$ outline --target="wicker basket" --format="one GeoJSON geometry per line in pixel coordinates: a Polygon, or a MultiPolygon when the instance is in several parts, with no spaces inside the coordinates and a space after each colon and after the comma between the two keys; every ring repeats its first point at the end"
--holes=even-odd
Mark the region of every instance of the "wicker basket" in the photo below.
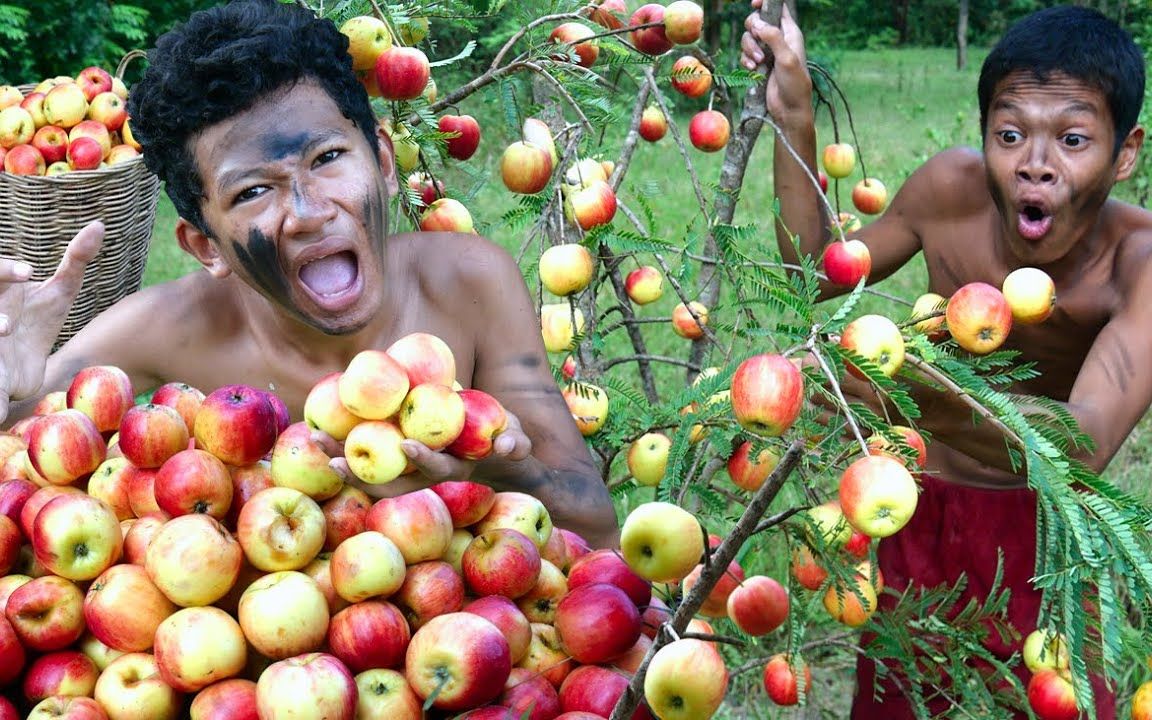
{"type": "MultiPolygon", "coordinates": [[[[86,269],[82,287],[57,338],[57,348],[102,311],[140,287],[152,233],[160,184],[159,179],[148,171],[140,156],[103,169],[68,173],[51,177],[16,175],[0,172],[0,256],[23,260],[34,267],[33,279],[40,280],[50,277],[59,264],[68,243],[77,232],[91,221],[101,220],[106,228],[103,248],[86,269]]],[[[26,94],[35,86],[27,85],[19,88],[26,94]]]]}

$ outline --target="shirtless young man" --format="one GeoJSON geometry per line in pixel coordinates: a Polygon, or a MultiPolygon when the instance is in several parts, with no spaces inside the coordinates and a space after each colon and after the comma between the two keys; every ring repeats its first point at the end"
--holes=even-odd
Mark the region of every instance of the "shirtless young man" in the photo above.
{"type": "MultiPolygon", "coordinates": [[[[965,283],[981,281],[1000,287],[1008,272],[1023,266],[1040,267],[1054,279],[1059,300],[1053,316],[1039,326],[1014,326],[1005,347],[1018,350],[1043,373],[1014,390],[1061,401],[1096,443],[1095,452],[1082,458],[1095,471],[1104,469],[1152,401],[1152,373],[1139,369],[1152,350],[1152,214],[1108,197],[1113,185],[1131,175],[1145,132],[1136,123],[1144,91],[1144,59],[1126,32],[1091,9],[1064,7],[1040,11],[1015,24],[986,59],[978,86],[984,150],[951,149],[936,155],[911,175],[880,218],[852,235],[868,245],[872,260],[871,282],[887,277],[921,251],[925,257],[931,291],[947,297],[965,283]]],[[[1004,549],[1004,581],[1011,594],[1008,616],[1022,636],[1035,629],[1040,596],[1031,586],[1036,548],[1036,504],[1023,476],[1011,471],[1003,437],[988,424],[972,425],[972,413],[957,401],[919,388],[916,398],[924,414],[919,421],[934,437],[918,509],[908,527],[879,544],[879,560],[888,586],[953,584],[962,571],[968,575],[969,596],[985,598],[995,573],[998,547],[1004,549]]],[[[775,63],[768,82],[767,109],[813,173],[816,153],[811,80],[806,69],[803,36],[786,13],[780,30],[765,24],[755,12],[747,19],[741,61],[748,70],[762,65],[767,47],[775,63]]],[[[818,258],[831,237],[816,189],[777,139],[774,174],[783,225],[799,235],[800,251],[818,258]]],[[[862,661],[852,718],[905,718],[913,713],[898,691],[884,683],[878,700],[872,697],[873,666],[862,661]]],[[[1114,718],[1114,699],[1097,685],[1098,718],[1114,718]]],[[[790,237],[778,226],[778,244],[785,261],[797,261],[790,237]]],[[[1021,645],[990,642],[989,647],[1005,658],[1021,645]]],[[[825,298],[846,290],[825,285],[825,298]]],[[[947,703],[934,703],[934,713],[947,708],[947,703]]]]}
{"type": "MultiPolygon", "coordinates": [[[[491,392],[509,410],[509,429],[498,438],[493,459],[466,463],[407,440],[405,450],[427,484],[446,479],[473,479],[498,489],[528,492],[544,502],[557,525],[578,532],[596,546],[615,544],[618,524],[610,498],[550,373],[532,301],[516,263],[503,249],[477,236],[447,233],[388,234],[390,198],[398,191],[390,144],[381,139],[367,96],[352,72],[346,39],[334,25],[297,6],[269,0],[243,0],[192,15],[188,23],[159,39],[144,78],[133,89],[130,114],[148,164],[163,180],[180,217],[175,233],[182,248],[203,264],[203,271],[134,293],[99,316],[49,358],[49,349],[80,286],[84,267],[100,248],[103,231],[98,223],[83,229],[71,243],[55,276],[45,283],[28,283],[18,263],[0,260],[0,419],[26,415],[39,396],[66,387],[79,368],[110,363],[128,372],[138,393],[169,381],[184,381],[205,391],[236,382],[275,390],[298,420],[308,391],[323,375],[343,369],[359,350],[386,347],[409,332],[426,331],[445,339],[455,354],[459,383],[491,392]]],[[[403,479],[365,490],[391,494],[414,488],[403,479]]]]}

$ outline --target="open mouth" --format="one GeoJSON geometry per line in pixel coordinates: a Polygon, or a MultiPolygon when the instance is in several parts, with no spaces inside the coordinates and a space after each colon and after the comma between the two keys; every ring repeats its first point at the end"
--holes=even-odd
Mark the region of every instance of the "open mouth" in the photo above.
{"type": "Polygon", "coordinates": [[[1053,217],[1043,205],[1025,203],[1019,206],[1017,228],[1019,235],[1025,239],[1033,242],[1042,239],[1051,229],[1053,222],[1053,217]]]}
{"type": "Polygon", "coordinates": [[[320,304],[325,306],[339,304],[340,300],[348,298],[358,286],[360,277],[358,259],[354,252],[348,251],[341,251],[309,261],[301,266],[298,273],[301,283],[320,304]]]}

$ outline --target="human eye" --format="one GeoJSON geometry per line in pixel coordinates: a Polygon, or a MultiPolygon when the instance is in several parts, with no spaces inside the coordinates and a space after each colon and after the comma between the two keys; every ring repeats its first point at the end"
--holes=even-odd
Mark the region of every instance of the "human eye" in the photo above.
{"type": "Polygon", "coordinates": [[[1020,132],[1013,130],[1003,130],[996,133],[1004,144],[1014,144],[1022,140],[1022,135],[1020,132]]]}
{"type": "Polygon", "coordinates": [[[344,149],[329,149],[319,154],[316,159],[314,165],[321,165],[329,163],[333,161],[345,153],[344,149]]]}
{"type": "Polygon", "coordinates": [[[234,195],[233,205],[235,205],[257,198],[267,190],[267,186],[252,186],[254,187],[245,188],[234,195]]]}
{"type": "Polygon", "coordinates": [[[1088,138],[1083,135],[1075,133],[1067,133],[1061,138],[1066,147],[1077,148],[1082,146],[1087,143],[1088,138]]]}

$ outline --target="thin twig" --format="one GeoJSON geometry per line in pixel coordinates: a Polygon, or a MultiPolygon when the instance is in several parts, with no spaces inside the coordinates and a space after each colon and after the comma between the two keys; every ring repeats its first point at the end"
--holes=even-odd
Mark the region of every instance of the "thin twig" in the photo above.
{"type": "Polygon", "coordinates": [[[822,370],[830,384],[845,414],[847,422],[865,455],[870,452],[867,444],[839,384],[837,377],[814,344],[810,342],[808,348],[811,353],[817,360],[822,370]]]}
{"type": "Polygon", "coordinates": [[[700,367],[682,359],[673,357],[657,355],[644,354],[642,355],[632,355],[612,358],[605,363],[604,368],[606,370],[619,364],[631,362],[658,362],[681,366],[699,372],[700,367]]]}

